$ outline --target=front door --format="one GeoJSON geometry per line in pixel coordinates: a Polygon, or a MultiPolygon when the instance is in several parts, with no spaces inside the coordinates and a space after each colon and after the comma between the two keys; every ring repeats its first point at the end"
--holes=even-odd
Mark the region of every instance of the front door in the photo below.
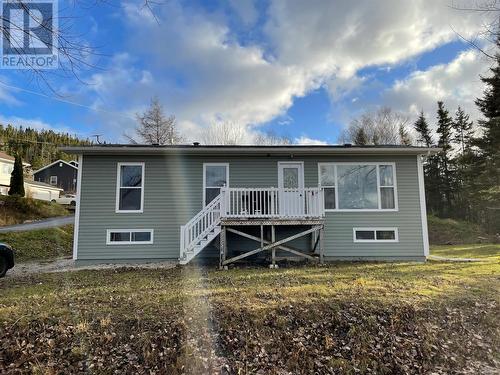
{"type": "Polygon", "coordinates": [[[279,203],[280,215],[296,217],[305,215],[304,208],[304,183],[303,162],[278,162],[278,186],[280,190],[279,193],[279,203]]]}

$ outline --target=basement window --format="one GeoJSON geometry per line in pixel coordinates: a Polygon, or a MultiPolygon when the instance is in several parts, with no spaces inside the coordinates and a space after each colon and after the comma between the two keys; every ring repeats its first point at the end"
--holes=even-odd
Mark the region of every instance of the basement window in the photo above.
{"type": "Polygon", "coordinates": [[[111,230],[107,230],[107,245],[116,245],[139,244],[153,244],[153,230],[151,229],[124,230],[120,229],[115,229],[111,230]]]}
{"type": "Polygon", "coordinates": [[[397,242],[399,241],[397,228],[353,228],[353,238],[354,242],[397,242]]]}

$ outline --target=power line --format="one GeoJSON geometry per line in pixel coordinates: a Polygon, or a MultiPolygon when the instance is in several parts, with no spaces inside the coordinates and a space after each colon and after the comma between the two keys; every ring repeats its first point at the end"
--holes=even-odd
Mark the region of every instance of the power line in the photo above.
{"type": "Polygon", "coordinates": [[[21,91],[48,99],[58,101],[63,103],[72,105],[88,109],[93,111],[97,111],[109,114],[121,116],[125,118],[135,120],[135,118],[131,116],[124,114],[120,112],[103,109],[95,107],[88,106],[83,104],[72,101],[50,96],[42,93],[27,89],[7,84],[1,81],[0,80],[0,85],[12,89],[21,91]]]}

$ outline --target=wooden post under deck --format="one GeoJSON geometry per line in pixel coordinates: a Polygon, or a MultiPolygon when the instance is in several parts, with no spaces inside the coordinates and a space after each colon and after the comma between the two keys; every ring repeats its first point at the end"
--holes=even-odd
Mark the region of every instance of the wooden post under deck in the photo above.
{"type": "MultiPolygon", "coordinates": [[[[276,259],[276,247],[272,247],[272,265],[273,269],[275,267],[276,259]]],[[[273,243],[273,245],[276,241],[275,234],[275,227],[273,224],[271,227],[271,243],[273,243]]]]}
{"type": "Polygon", "coordinates": [[[324,225],[322,225],[320,231],[319,229],[319,233],[320,239],[319,237],[320,244],[319,242],[320,248],[320,264],[323,264],[324,262],[324,225]]]}
{"type": "Polygon", "coordinates": [[[220,236],[220,268],[222,269],[227,256],[227,243],[226,230],[226,226],[223,225],[221,229],[220,236]]]}

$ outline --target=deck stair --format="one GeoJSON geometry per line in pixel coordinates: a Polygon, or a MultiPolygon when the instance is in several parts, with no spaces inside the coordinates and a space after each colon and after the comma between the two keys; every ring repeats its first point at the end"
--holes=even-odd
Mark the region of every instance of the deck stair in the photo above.
{"type": "Polygon", "coordinates": [[[214,199],[197,214],[187,223],[181,227],[181,235],[180,264],[187,264],[218,236],[221,230],[220,224],[221,212],[221,196],[220,194],[214,199]]]}

